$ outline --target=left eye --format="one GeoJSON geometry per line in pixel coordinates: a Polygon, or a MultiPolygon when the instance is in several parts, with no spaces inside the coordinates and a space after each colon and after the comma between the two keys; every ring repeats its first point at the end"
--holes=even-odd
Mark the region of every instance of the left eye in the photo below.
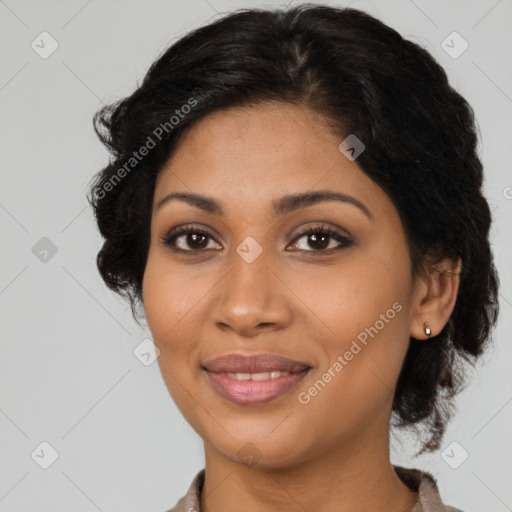
{"type": "Polygon", "coordinates": [[[327,228],[311,228],[300,235],[295,239],[294,243],[297,244],[299,240],[306,238],[307,242],[306,242],[312,250],[301,247],[298,248],[309,252],[331,252],[351,245],[351,240],[337,232],[327,228]]]}

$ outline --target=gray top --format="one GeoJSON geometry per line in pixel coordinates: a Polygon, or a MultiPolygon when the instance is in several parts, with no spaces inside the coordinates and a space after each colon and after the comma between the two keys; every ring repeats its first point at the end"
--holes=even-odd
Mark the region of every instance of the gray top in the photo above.
{"type": "MultiPolygon", "coordinates": [[[[419,498],[410,512],[462,512],[461,510],[444,504],[441,499],[436,482],[433,476],[429,473],[414,469],[410,469],[397,466],[393,466],[395,471],[401,480],[414,492],[418,492],[419,498]]],[[[200,507],[200,498],[202,487],[204,482],[205,470],[203,469],[197,473],[190,486],[187,492],[174,507],[166,512],[201,512],[200,507]]]]}

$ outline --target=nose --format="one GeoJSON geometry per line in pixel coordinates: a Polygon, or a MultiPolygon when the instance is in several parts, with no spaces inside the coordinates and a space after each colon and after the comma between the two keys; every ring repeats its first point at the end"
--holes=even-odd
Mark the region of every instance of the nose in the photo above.
{"type": "Polygon", "coordinates": [[[216,298],[211,315],[212,320],[216,327],[226,332],[231,331],[242,337],[253,337],[265,331],[281,330],[291,323],[292,316],[291,305],[287,299],[286,292],[287,288],[279,278],[277,272],[269,267],[269,263],[265,249],[257,259],[249,263],[235,253],[231,269],[219,284],[219,294],[216,298]]]}

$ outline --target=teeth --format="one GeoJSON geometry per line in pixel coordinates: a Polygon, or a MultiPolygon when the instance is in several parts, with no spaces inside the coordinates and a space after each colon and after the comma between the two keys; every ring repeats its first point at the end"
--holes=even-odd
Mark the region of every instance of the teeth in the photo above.
{"type": "Polygon", "coordinates": [[[280,371],[273,371],[271,372],[249,373],[238,373],[226,372],[226,375],[233,379],[242,380],[264,380],[273,379],[277,378],[281,376],[286,376],[290,374],[290,372],[280,371]]]}
{"type": "Polygon", "coordinates": [[[239,380],[250,380],[251,378],[251,374],[249,373],[234,373],[228,372],[227,375],[232,378],[239,380]]]}
{"type": "Polygon", "coordinates": [[[251,374],[251,380],[268,380],[270,377],[270,373],[268,372],[264,372],[260,373],[255,373],[251,374]]]}

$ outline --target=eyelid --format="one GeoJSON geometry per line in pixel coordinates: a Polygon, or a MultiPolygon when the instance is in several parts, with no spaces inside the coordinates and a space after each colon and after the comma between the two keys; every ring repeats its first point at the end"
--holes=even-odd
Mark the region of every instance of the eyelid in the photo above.
{"type": "Polygon", "coordinates": [[[300,239],[306,235],[317,234],[323,234],[335,240],[339,245],[330,249],[318,250],[303,250],[300,252],[324,255],[328,255],[336,252],[348,247],[354,243],[352,237],[345,230],[338,228],[333,228],[322,221],[319,225],[309,226],[298,232],[294,237],[290,245],[297,243],[300,239]],[[344,235],[340,232],[346,233],[344,235]]]}
{"type": "Polygon", "coordinates": [[[178,252],[203,252],[205,251],[184,250],[171,247],[170,242],[172,240],[176,240],[176,239],[189,233],[201,234],[207,236],[211,239],[218,243],[217,239],[217,235],[212,234],[211,230],[207,228],[200,227],[196,224],[183,224],[175,227],[163,233],[159,238],[163,244],[178,252]]]}
{"type": "Polygon", "coordinates": [[[338,227],[334,227],[322,221],[318,221],[318,224],[306,227],[300,230],[294,235],[293,241],[302,236],[311,232],[319,231],[324,232],[328,232],[333,235],[336,235],[342,238],[346,239],[350,239],[351,235],[347,231],[343,229],[338,227]]]}

